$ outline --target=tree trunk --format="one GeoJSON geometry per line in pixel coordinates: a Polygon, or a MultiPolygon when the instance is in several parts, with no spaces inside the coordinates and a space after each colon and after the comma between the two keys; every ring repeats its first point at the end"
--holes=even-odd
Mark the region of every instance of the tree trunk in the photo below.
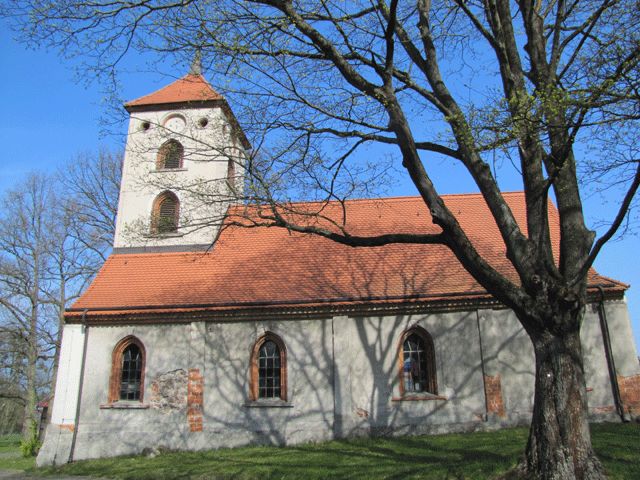
{"type": "Polygon", "coordinates": [[[26,394],[25,411],[22,432],[22,437],[26,442],[32,437],[32,423],[37,420],[36,416],[37,396],[36,386],[37,372],[37,359],[38,355],[37,344],[37,318],[36,307],[33,308],[28,335],[26,378],[26,394]]]}
{"type": "MultiPolygon", "coordinates": [[[[587,479],[606,479],[604,469],[593,451],[587,417],[586,389],[579,327],[573,331],[556,334],[547,331],[530,333],[534,347],[536,359],[536,375],[534,409],[524,463],[519,468],[526,477],[544,480],[587,479]]],[[[580,325],[575,319],[562,319],[561,325],[580,325]]]]}
{"type": "Polygon", "coordinates": [[[37,421],[36,413],[37,401],[37,389],[36,385],[37,379],[38,339],[38,312],[39,302],[40,274],[39,270],[40,266],[40,257],[38,251],[34,251],[33,256],[34,271],[33,274],[33,287],[30,296],[31,310],[29,322],[29,327],[27,343],[26,393],[25,414],[23,424],[22,436],[25,441],[29,441],[32,436],[33,423],[37,421]]]}

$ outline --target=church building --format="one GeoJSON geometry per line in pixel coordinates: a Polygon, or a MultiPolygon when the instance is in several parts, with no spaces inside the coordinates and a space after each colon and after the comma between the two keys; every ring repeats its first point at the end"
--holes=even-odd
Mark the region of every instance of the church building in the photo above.
{"type": "MultiPolygon", "coordinates": [[[[394,244],[379,247],[351,248],[320,237],[260,226],[246,228],[229,219],[247,217],[247,207],[232,201],[242,184],[243,166],[250,145],[226,100],[196,71],[159,90],[124,105],[130,116],[113,252],[84,294],[66,311],[58,375],[50,422],[37,465],[60,464],[75,460],[140,453],[150,449],[197,450],[255,444],[287,445],[366,435],[373,436],[484,430],[529,423],[533,406],[535,361],[530,341],[513,312],[489,295],[464,269],[446,246],[394,244]],[[208,186],[197,194],[184,186],[195,184],[208,186]]],[[[640,371],[624,294],[628,286],[592,271],[589,275],[589,301],[582,331],[589,409],[594,420],[618,420],[640,413],[640,371]]],[[[354,200],[325,206],[324,216],[345,215],[350,233],[362,235],[402,232],[437,233],[428,209],[419,196],[354,200]]],[[[443,196],[480,253],[500,272],[514,278],[497,228],[480,194],[443,196]]],[[[521,226],[526,224],[523,192],[503,194],[521,226]]],[[[550,205],[550,223],[554,242],[558,242],[557,211],[550,205]]]]}

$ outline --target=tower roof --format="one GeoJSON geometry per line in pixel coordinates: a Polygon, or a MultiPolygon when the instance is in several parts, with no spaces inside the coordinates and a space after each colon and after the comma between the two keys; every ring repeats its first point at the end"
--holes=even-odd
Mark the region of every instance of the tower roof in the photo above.
{"type": "Polygon", "coordinates": [[[195,62],[191,72],[170,84],[156,91],[124,104],[125,108],[129,113],[152,110],[163,110],[193,106],[220,106],[227,115],[245,150],[251,148],[250,144],[225,98],[215,90],[200,73],[193,73],[199,70],[195,62]]]}
{"type": "Polygon", "coordinates": [[[224,100],[224,97],[217,92],[212,87],[201,74],[196,74],[190,73],[168,85],[154,92],[124,104],[128,111],[133,107],[139,107],[156,105],[189,103],[200,102],[217,101],[224,100]]]}

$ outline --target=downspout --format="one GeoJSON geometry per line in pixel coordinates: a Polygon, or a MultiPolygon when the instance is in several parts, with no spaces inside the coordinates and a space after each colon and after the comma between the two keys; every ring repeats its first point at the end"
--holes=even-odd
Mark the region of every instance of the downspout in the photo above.
{"type": "Polygon", "coordinates": [[[485,365],[483,349],[482,340],[482,335],[481,331],[479,310],[476,309],[476,315],[478,332],[479,346],[481,366],[482,378],[484,392],[485,398],[485,412],[484,416],[483,421],[487,422],[489,417],[488,403],[486,387],[486,380],[485,365]]]}
{"type": "Polygon", "coordinates": [[[336,432],[336,418],[337,414],[336,393],[336,373],[335,350],[335,329],[334,324],[335,318],[332,314],[331,321],[331,331],[332,367],[332,380],[331,384],[332,388],[333,408],[333,412],[332,419],[333,417],[332,432],[333,437],[334,441],[337,437],[336,432]]]}
{"type": "Polygon", "coordinates": [[[628,422],[629,418],[625,414],[617,377],[617,372],[613,355],[604,301],[605,296],[603,287],[598,285],[598,289],[600,293],[600,300],[598,304],[598,313],[606,358],[614,401],[617,412],[623,422],[628,422]]]}
{"type": "Polygon", "coordinates": [[[68,462],[69,463],[73,462],[73,460],[79,424],[80,410],[82,395],[86,358],[86,354],[88,338],[88,327],[86,319],[86,315],[89,309],[84,309],[81,319],[82,325],[82,330],[84,334],[82,355],[79,381],[78,386],[78,394],[76,404],[76,408],[72,438],[68,462]]]}

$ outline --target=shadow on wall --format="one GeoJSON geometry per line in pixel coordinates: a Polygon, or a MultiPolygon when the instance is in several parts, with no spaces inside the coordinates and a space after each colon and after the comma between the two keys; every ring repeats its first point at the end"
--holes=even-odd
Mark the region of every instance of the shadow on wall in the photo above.
{"type": "MultiPolygon", "coordinates": [[[[257,318],[239,321],[210,321],[205,326],[202,358],[196,358],[202,383],[201,433],[196,422],[190,420],[192,395],[187,395],[192,379],[188,368],[163,373],[149,379],[153,413],[171,412],[155,428],[156,435],[148,440],[149,445],[169,445],[173,448],[202,449],[254,444],[292,444],[361,435],[388,435],[482,429],[528,418],[532,405],[535,361],[528,338],[510,310],[455,311],[390,316],[257,318]],[[399,359],[403,331],[417,325],[425,329],[433,338],[438,392],[411,399],[401,397],[399,381],[401,363],[399,359]],[[256,340],[269,331],[282,339],[286,348],[286,400],[255,401],[250,395],[251,359],[256,340]],[[487,411],[485,377],[497,378],[503,410],[487,411]]],[[[383,295],[412,297],[421,292],[428,292],[437,281],[437,277],[426,278],[408,253],[390,276],[384,247],[371,249],[368,255],[337,265],[334,278],[314,278],[315,273],[325,271],[327,258],[321,255],[308,258],[305,271],[284,274],[280,279],[294,298],[308,298],[322,291],[326,298],[368,298],[383,295]]],[[[269,286],[259,282],[270,276],[259,268],[277,268],[276,264],[258,261],[239,264],[232,278],[255,278],[256,282],[246,287],[263,290],[269,286]]],[[[117,437],[133,452],[141,450],[139,440],[123,427],[117,437]]],[[[585,345],[585,357],[595,356],[600,343],[585,345]]],[[[443,269],[450,267],[447,259],[434,260],[443,269]]],[[[149,365],[153,363],[154,347],[148,344],[149,365]]],[[[202,286],[195,283],[182,287],[198,289],[202,286]]],[[[170,297],[172,293],[168,285],[165,294],[170,297]]],[[[193,348],[190,357],[199,354],[193,348]]],[[[128,415],[144,413],[131,411],[128,415]]]]}

